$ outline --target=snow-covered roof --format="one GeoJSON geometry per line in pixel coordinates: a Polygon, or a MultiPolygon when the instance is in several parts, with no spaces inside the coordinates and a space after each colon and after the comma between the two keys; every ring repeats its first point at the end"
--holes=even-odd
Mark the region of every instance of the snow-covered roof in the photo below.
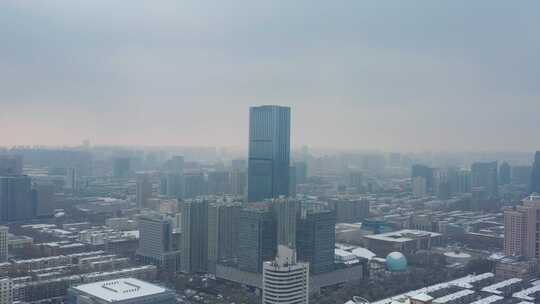
{"type": "Polygon", "coordinates": [[[122,278],[113,280],[96,282],[77,286],[72,288],[98,298],[107,302],[124,301],[126,300],[154,295],[162,293],[166,291],[166,289],[156,285],[133,278],[122,278]]]}

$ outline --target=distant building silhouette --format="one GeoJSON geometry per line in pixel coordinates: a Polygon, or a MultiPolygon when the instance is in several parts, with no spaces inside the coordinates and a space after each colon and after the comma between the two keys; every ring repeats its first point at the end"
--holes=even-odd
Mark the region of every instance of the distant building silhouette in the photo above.
{"type": "Polygon", "coordinates": [[[510,184],[511,180],[511,169],[510,165],[506,162],[504,162],[500,165],[499,170],[499,184],[501,185],[505,185],[510,184]]]}
{"type": "Polygon", "coordinates": [[[483,188],[487,196],[492,198],[498,196],[498,165],[496,161],[491,162],[476,162],[471,165],[471,182],[473,188],[483,188]]]}
{"type": "Polygon", "coordinates": [[[535,156],[531,174],[530,185],[530,192],[533,193],[540,193],[540,151],[535,152],[535,156]]]}

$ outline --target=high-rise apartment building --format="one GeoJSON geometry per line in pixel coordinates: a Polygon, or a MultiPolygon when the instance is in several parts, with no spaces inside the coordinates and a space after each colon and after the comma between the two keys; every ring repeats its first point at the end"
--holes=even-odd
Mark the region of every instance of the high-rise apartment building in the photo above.
{"type": "Polygon", "coordinates": [[[136,180],[136,202],[138,208],[148,208],[148,201],[152,195],[152,184],[150,180],[150,176],[146,173],[137,173],[136,180]]]}
{"type": "Polygon", "coordinates": [[[288,196],[290,183],[289,179],[290,153],[290,123],[291,119],[289,107],[275,106],[250,107],[249,144],[248,177],[248,202],[255,202],[270,198],[276,198],[280,196],[288,196]]]}
{"type": "Polygon", "coordinates": [[[297,224],[296,250],[297,250],[298,259],[309,263],[311,273],[315,274],[327,272],[334,270],[335,229],[336,217],[334,211],[323,209],[315,209],[303,208],[297,224]]]}
{"type": "Polygon", "coordinates": [[[1,278],[0,276],[0,304],[12,304],[13,302],[13,283],[11,279],[6,277],[7,278],[1,278]]]}
{"type": "Polygon", "coordinates": [[[274,214],[267,205],[262,205],[256,204],[256,206],[251,206],[245,209],[241,210],[240,215],[239,241],[238,258],[238,267],[242,270],[255,273],[261,273],[263,262],[271,260],[275,257],[277,246],[277,242],[276,223],[274,214]]]}
{"type": "Polygon", "coordinates": [[[277,255],[275,260],[265,262],[263,268],[263,281],[262,304],[280,304],[285,303],[308,304],[309,300],[309,267],[308,263],[298,262],[296,259],[296,254],[294,250],[285,246],[279,245],[277,255]]]}
{"type": "Polygon", "coordinates": [[[492,162],[476,162],[471,165],[471,183],[473,188],[483,188],[487,196],[492,198],[498,196],[498,165],[496,160],[492,162]]]}
{"type": "Polygon", "coordinates": [[[0,263],[6,262],[8,257],[8,227],[4,226],[0,226],[0,263]]]}
{"type": "Polygon", "coordinates": [[[536,259],[540,258],[540,196],[536,195],[532,195],[523,200],[523,205],[517,207],[513,210],[505,211],[504,215],[505,229],[504,251],[506,255],[523,256],[536,259]]]}
{"type": "Polygon", "coordinates": [[[221,263],[236,263],[238,256],[238,248],[239,226],[241,204],[232,202],[211,202],[208,208],[208,271],[213,274],[216,268],[216,264],[221,263]]]}
{"type": "Polygon", "coordinates": [[[533,193],[540,193],[540,151],[535,152],[534,162],[532,168],[530,183],[530,192],[533,193]]]}
{"type": "Polygon", "coordinates": [[[33,205],[31,185],[31,180],[29,176],[23,175],[14,175],[12,176],[0,176],[0,222],[17,221],[21,221],[31,219],[35,216],[35,206],[33,205]]]}
{"type": "Polygon", "coordinates": [[[355,197],[343,196],[337,196],[339,197],[329,198],[329,205],[336,214],[336,218],[337,222],[342,223],[353,223],[362,222],[365,218],[369,217],[370,202],[365,199],[360,199],[355,197]]]}
{"type": "Polygon", "coordinates": [[[183,201],[179,205],[179,210],[182,215],[181,222],[182,232],[181,255],[181,271],[186,273],[203,272],[207,272],[208,250],[208,201],[205,199],[192,199],[183,201]]]}

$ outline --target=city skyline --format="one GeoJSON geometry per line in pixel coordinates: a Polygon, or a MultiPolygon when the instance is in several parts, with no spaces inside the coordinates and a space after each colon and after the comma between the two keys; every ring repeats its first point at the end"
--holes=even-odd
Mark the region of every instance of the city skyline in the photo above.
{"type": "Polygon", "coordinates": [[[128,10],[106,0],[80,4],[62,0],[35,2],[7,1],[0,3],[0,19],[5,23],[0,32],[7,42],[0,50],[0,67],[7,71],[0,80],[0,145],[76,145],[86,138],[97,144],[120,145],[247,146],[247,108],[254,105],[279,104],[291,107],[296,113],[291,136],[292,147],[302,145],[348,149],[377,149],[406,151],[447,150],[537,150],[534,142],[520,139],[533,136],[540,126],[538,120],[537,55],[540,45],[534,32],[539,24],[539,3],[527,0],[519,6],[503,1],[455,1],[434,5],[428,2],[386,4],[379,1],[347,2],[340,6],[325,2],[296,2],[274,1],[268,5],[240,1],[212,6],[195,2],[151,4],[142,2],[132,3],[128,10]]]}

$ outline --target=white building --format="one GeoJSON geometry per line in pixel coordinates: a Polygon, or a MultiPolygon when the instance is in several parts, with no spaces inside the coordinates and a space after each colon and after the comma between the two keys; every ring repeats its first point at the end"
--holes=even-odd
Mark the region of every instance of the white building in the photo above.
{"type": "Polygon", "coordinates": [[[13,303],[13,284],[10,278],[0,278],[0,304],[9,304],[13,303]]]}
{"type": "Polygon", "coordinates": [[[107,281],[103,281],[80,285],[69,289],[68,294],[68,303],[73,304],[79,303],[98,304],[105,304],[109,303],[122,304],[145,304],[149,303],[156,304],[176,304],[176,296],[175,292],[159,286],[147,282],[132,278],[124,278],[107,281]]]}
{"type": "Polygon", "coordinates": [[[8,227],[2,226],[0,226],[0,263],[6,262],[7,261],[8,253],[8,227]]]}
{"type": "Polygon", "coordinates": [[[309,263],[296,262],[296,254],[294,250],[280,244],[278,247],[278,253],[274,261],[264,262],[263,267],[263,304],[287,304],[291,303],[300,304],[308,304],[309,296],[309,263]]]}

